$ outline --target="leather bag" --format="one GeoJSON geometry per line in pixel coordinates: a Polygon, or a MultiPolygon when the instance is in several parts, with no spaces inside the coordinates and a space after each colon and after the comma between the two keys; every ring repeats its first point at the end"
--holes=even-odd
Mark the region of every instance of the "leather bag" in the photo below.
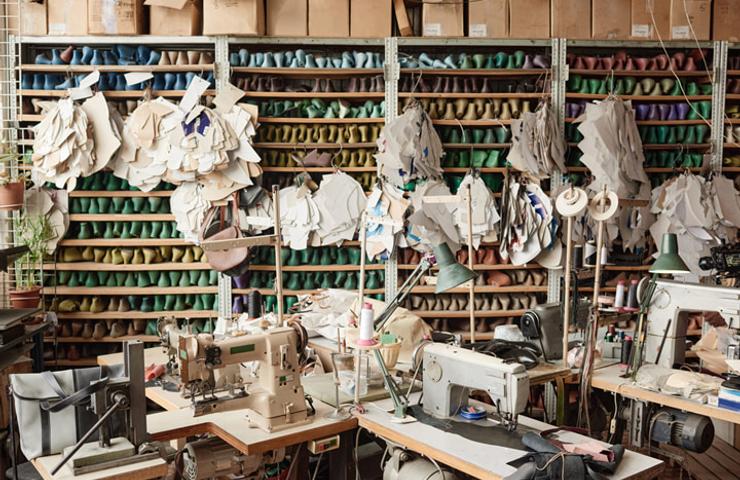
{"type": "MultiPolygon", "coordinates": [[[[217,206],[210,209],[203,223],[199,237],[200,242],[215,240],[228,240],[244,238],[240,228],[238,211],[239,197],[235,192],[232,199],[230,225],[227,223],[228,206],[217,206]],[[214,224],[214,217],[219,213],[219,220],[214,224]]],[[[221,250],[211,250],[206,253],[207,260],[213,269],[231,276],[239,276],[248,269],[249,247],[238,247],[221,250]]]]}

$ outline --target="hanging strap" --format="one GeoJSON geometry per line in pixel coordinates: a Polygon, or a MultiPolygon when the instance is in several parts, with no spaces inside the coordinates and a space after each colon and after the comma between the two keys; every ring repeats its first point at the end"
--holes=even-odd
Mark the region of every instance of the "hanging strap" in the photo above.
{"type": "Polygon", "coordinates": [[[105,377],[91,383],[87,386],[69,395],[66,394],[59,384],[57,378],[50,372],[46,371],[41,374],[44,379],[60,398],[60,400],[54,403],[44,399],[40,404],[42,410],[50,412],[57,412],[72,405],[75,405],[83,401],[87,401],[91,395],[104,387],[108,383],[109,378],[105,377]]]}

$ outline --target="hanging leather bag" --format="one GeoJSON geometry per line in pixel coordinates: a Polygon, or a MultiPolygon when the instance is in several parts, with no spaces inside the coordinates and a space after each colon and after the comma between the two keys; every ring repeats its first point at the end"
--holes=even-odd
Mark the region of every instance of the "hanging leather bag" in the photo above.
{"type": "MultiPolygon", "coordinates": [[[[228,206],[217,206],[210,209],[203,223],[199,237],[200,242],[216,240],[232,240],[244,237],[239,225],[238,194],[234,193],[231,203],[231,218],[227,221],[228,206]],[[214,217],[219,214],[219,220],[214,223],[214,217]]],[[[206,253],[207,260],[213,269],[231,276],[237,276],[245,272],[248,267],[249,247],[245,246],[220,250],[211,250],[206,253]]]]}

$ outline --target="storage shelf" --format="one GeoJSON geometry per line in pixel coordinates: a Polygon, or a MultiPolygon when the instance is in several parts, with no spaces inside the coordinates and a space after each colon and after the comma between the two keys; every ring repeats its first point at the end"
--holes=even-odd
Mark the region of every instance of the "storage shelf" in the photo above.
{"type": "MultiPolygon", "coordinates": [[[[474,264],[473,267],[475,271],[490,271],[513,270],[544,270],[545,268],[538,264],[515,265],[509,264],[496,264],[492,265],[484,264],[474,264]]],[[[398,264],[398,270],[413,270],[418,266],[411,264],[398,264]]],[[[435,265],[431,270],[436,270],[439,268],[435,265]]],[[[467,267],[468,265],[467,261],[462,264],[467,267]]]]}
{"type": "Polygon", "coordinates": [[[194,244],[184,239],[97,239],[64,239],[58,242],[58,246],[80,246],[85,247],[89,246],[96,247],[147,247],[170,246],[193,246],[194,244]]]}
{"type": "MultiPolygon", "coordinates": [[[[410,310],[416,315],[425,318],[469,318],[469,312],[468,309],[457,311],[428,310],[424,311],[416,310],[410,310]]],[[[476,319],[481,318],[499,318],[504,317],[519,316],[523,315],[526,310],[486,310],[482,311],[475,311],[474,315],[476,319]]]]}
{"type": "Polygon", "coordinates": [[[311,99],[318,98],[340,99],[345,98],[368,99],[384,99],[386,93],[382,92],[261,92],[249,91],[243,96],[249,98],[268,98],[272,99],[285,98],[307,98],[311,99]]]}
{"type": "MultiPolygon", "coordinates": [[[[622,95],[619,97],[625,100],[631,100],[649,102],[672,102],[676,101],[685,102],[687,98],[690,101],[712,101],[712,95],[697,95],[685,97],[682,95],[657,95],[653,96],[645,95],[641,95],[637,96],[633,95],[622,95]]],[[[609,95],[603,94],[593,94],[571,93],[566,93],[566,99],[582,99],[586,100],[601,99],[605,99],[609,95]]],[[[740,100],[740,95],[738,97],[740,100]]]]}
{"type": "MultiPolygon", "coordinates": [[[[507,168],[502,167],[479,167],[481,168],[474,168],[481,173],[499,173],[501,174],[506,173],[507,168]]],[[[470,171],[472,167],[444,167],[443,170],[446,173],[466,173],[470,171]]]]}
{"type": "Polygon", "coordinates": [[[45,35],[41,36],[28,36],[24,35],[19,37],[21,43],[45,45],[108,45],[125,44],[148,45],[155,45],[159,47],[166,45],[186,45],[193,44],[206,45],[215,43],[215,37],[201,36],[170,36],[148,35],[116,35],[52,36],[45,35]]]}
{"type": "Polygon", "coordinates": [[[312,173],[333,173],[338,170],[348,173],[376,172],[378,167],[302,167],[297,165],[293,167],[274,167],[270,166],[262,167],[263,172],[268,173],[297,173],[305,171],[312,173]]]}
{"type": "Polygon", "coordinates": [[[383,68],[308,68],[268,67],[255,67],[231,66],[230,71],[234,73],[246,74],[274,75],[298,78],[337,77],[367,76],[372,75],[383,75],[383,68]]]}
{"type": "Polygon", "coordinates": [[[105,295],[112,296],[143,295],[143,296],[156,295],[206,294],[213,294],[218,293],[218,286],[198,287],[167,287],[165,288],[155,287],[70,287],[63,286],[53,287],[53,286],[42,289],[45,294],[56,295],[92,295],[101,296],[105,295]]]}
{"type": "MultiPolygon", "coordinates": [[[[546,293],[548,288],[546,285],[540,286],[527,286],[515,285],[503,287],[486,286],[475,286],[474,291],[476,293],[546,293]]],[[[435,293],[435,286],[417,286],[413,288],[412,293],[435,293]]],[[[444,293],[468,293],[469,291],[468,287],[458,287],[454,289],[450,290],[444,293]]]]}
{"type": "Polygon", "coordinates": [[[57,317],[62,320],[93,320],[116,319],[156,319],[162,317],[191,318],[217,318],[219,313],[215,311],[183,310],[181,311],[154,311],[150,312],[132,311],[123,312],[111,311],[106,311],[98,313],[82,312],[74,312],[68,313],[58,312],[57,317]]]}
{"type": "Polygon", "coordinates": [[[203,262],[190,263],[168,262],[145,264],[118,264],[87,262],[72,262],[68,263],[55,263],[44,264],[44,270],[53,271],[119,271],[123,270],[127,271],[177,271],[200,270],[211,270],[210,264],[203,262]]]}
{"type": "Polygon", "coordinates": [[[175,216],[172,214],[69,214],[69,220],[75,222],[108,221],[120,221],[124,222],[139,221],[175,221],[175,216]]]}
{"type": "Polygon", "coordinates": [[[214,64],[176,65],[66,65],[24,64],[17,68],[24,72],[72,73],[89,73],[97,70],[102,73],[107,72],[150,72],[154,73],[161,72],[166,73],[212,71],[214,70],[214,64]]]}
{"type": "Polygon", "coordinates": [[[104,337],[100,339],[77,337],[44,337],[43,341],[47,343],[119,343],[129,341],[134,341],[138,340],[147,343],[159,343],[161,339],[157,336],[149,335],[137,335],[131,336],[125,335],[127,336],[115,337],[104,337]]]}
{"type": "Polygon", "coordinates": [[[290,117],[259,117],[259,123],[270,124],[274,123],[277,124],[381,124],[385,122],[384,118],[312,118],[290,117]]]}
{"type": "Polygon", "coordinates": [[[65,359],[57,360],[52,360],[44,361],[44,365],[50,367],[80,367],[97,366],[97,357],[93,357],[91,358],[82,358],[74,360],[65,359]]]}
{"type": "Polygon", "coordinates": [[[502,99],[538,99],[550,97],[550,93],[504,93],[500,92],[482,93],[455,93],[433,92],[418,92],[414,93],[408,92],[399,92],[399,98],[431,98],[454,99],[476,98],[487,99],[499,98],[502,99]]]}
{"type": "Polygon", "coordinates": [[[139,191],[112,191],[76,190],[68,193],[68,196],[72,198],[87,197],[106,197],[110,198],[117,197],[171,197],[173,190],[164,190],[147,192],[139,191]]]}
{"type": "MultiPolygon", "coordinates": [[[[18,94],[22,96],[35,97],[56,97],[60,98],[69,96],[67,89],[61,90],[49,90],[19,89],[18,94]]],[[[132,90],[130,91],[106,91],[102,92],[106,98],[127,98],[134,99],[144,97],[145,90],[132,90]]],[[[155,90],[150,94],[154,97],[181,97],[185,94],[185,90],[155,90]]],[[[212,96],[216,94],[216,90],[206,90],[203,95],[206,96],[212,96]]]]}
{"type": "MultiPolygon", "coordinates": [[[[309,265],[289,266],[283,265],[281,269],[285,272],[329,272],[352,271],[360,271],[360,266],[352,264],[338,265],[309,265]]],[[[250,264],[249,269],[251,271],[262,271],[275,272],[275,265],[256,265],[250,264]]],[[[384,270],[385,265],[381,264],[370,264],[365,266],[366,271],[371,271],[384,270]]]]}
{"type": "MultiPolygon", "coordinates": [[[[697,167],[683,167],[678,166],[674,167],[645,167],[644,169],[645,173],[672,173],[676,172],[689,171],[693,173],[700,173],[703,168],[697,167]]],[[[588,167],[569,166],[571,167],[567,167],[567,173],[584,173],[588,172],[588,167]]],[[[723,173],[725,170],[723,168],[723,173]]]]}
{"type": "MultiPolygon", "coordinates": [[[[584,76],[589,75],[606,76],[639,77],[667,77],[674,78],[674,73],[670,70],[614,70],[592,69],[569,69],[569,75],[579,75],[584,76]]],[[[682,77],[708,77],[711,75],[704,71],[699,70],[695,71],[682,71],[680,70],[675,72],[675,76],[682,77]]]]}
{"type": "MultiPolygon", "coordinates": [[[[675,149],[694,149],[711,148],[711,143],[690,144],[674,143],[669,144],[643,144],[643,150],[652,150],[675,149]]],[[[579,142],[568,142],[568,146],[575,147],[579,146],[579,142]]]]}
{"type": "MultiPolygon", "coordinates": [[[[240,295],[248,294],[253,291],[259,291],[263,295],[275,295],[275,290],[266,288],[252,288],[240,289],[236,288],[231,290],[233,294],[240,295]]],[[[288,290],[284,288],[283,291],[283,296],[287,296],[308,295],[319,292],[321,289],[318,288],[310,290],[288,290]]],[[[377,294],[383,294],[385,289],[379,288],[377,289],[364,289],[364,295],[377,294]]]]}
{"type": "Polygon", "coordinates": [[[424,68],[402,68],[399,73],[408,75],[410,74],[426,76],[475,76],[498,77],[536,76],[541,76],[550,75],[551,69],[507,69],[503,68],[485,69],[446,69],[424,68]]]}
{"type": "Polygon", "coordinates": [[[495,149],[508,148],[512,146],[512,143],[452,143],[443,143],[443,148],[458,149],[468,149],[472,148],[483,149],[495,149]]]}
{"type": "Polygon", "coordinates": [[[377,146],[375,142],[361,143],[341,143],[343,144],[335,143],[299,143],[295,144],[291,143],[273,142],[266,143],[266,142],[254,143],[253,148],[270,149],[288,149],[293,150],[300,148],[309,150],[312,149],[338,149],[342,148],[346,149],[353,148],[374,148],[377,146]]]}
{"type": "Polygon", "coordinates": [[[443,119],[439,120],[432,120],[433,125],[442,126],[469,126],[473,127],[496,126],[507,126],[512,124],[512,120],[500,120],[496,119],[482,120],[446,120],[443,119]]]}
{"type": "MultiPolygon", "coordinates": [[[[638,126],[672,126],[695,125],[699,125],[706,124],[706,122],[700,119],[695,120],[639,120],[635,122],[638,126]]],[[[566,118],[565,121],[567,123],[575,123],[576,118],[566,118]]]]}

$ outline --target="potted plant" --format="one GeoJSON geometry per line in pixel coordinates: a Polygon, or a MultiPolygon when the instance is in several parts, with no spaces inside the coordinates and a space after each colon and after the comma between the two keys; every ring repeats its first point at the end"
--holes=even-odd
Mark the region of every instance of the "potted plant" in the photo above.
{"type": "Polygon", "coordinates": [[[16,235],[20,244],[28,247],[29,251],[16,261],[15,282],[16,289],[9,292],[11,305],[15,308],[34,308],[38,307],[41,295],[42,282],[41,273],[41,267],[47,248],[47,242],[52,238],[54,233],[48,218],[44,215],[25,215],[15,220],[16,235]]]}
{"type": "Polygon", "coordinates": [[[3,146],[0,150],[0,210],[18,210],[23,206],[25,183],[23,176],[12,176],[8,168],[10,165],[17,164],[20,159],[20,155],[13,151],[9,150],[7,146],[3,146]]]}

